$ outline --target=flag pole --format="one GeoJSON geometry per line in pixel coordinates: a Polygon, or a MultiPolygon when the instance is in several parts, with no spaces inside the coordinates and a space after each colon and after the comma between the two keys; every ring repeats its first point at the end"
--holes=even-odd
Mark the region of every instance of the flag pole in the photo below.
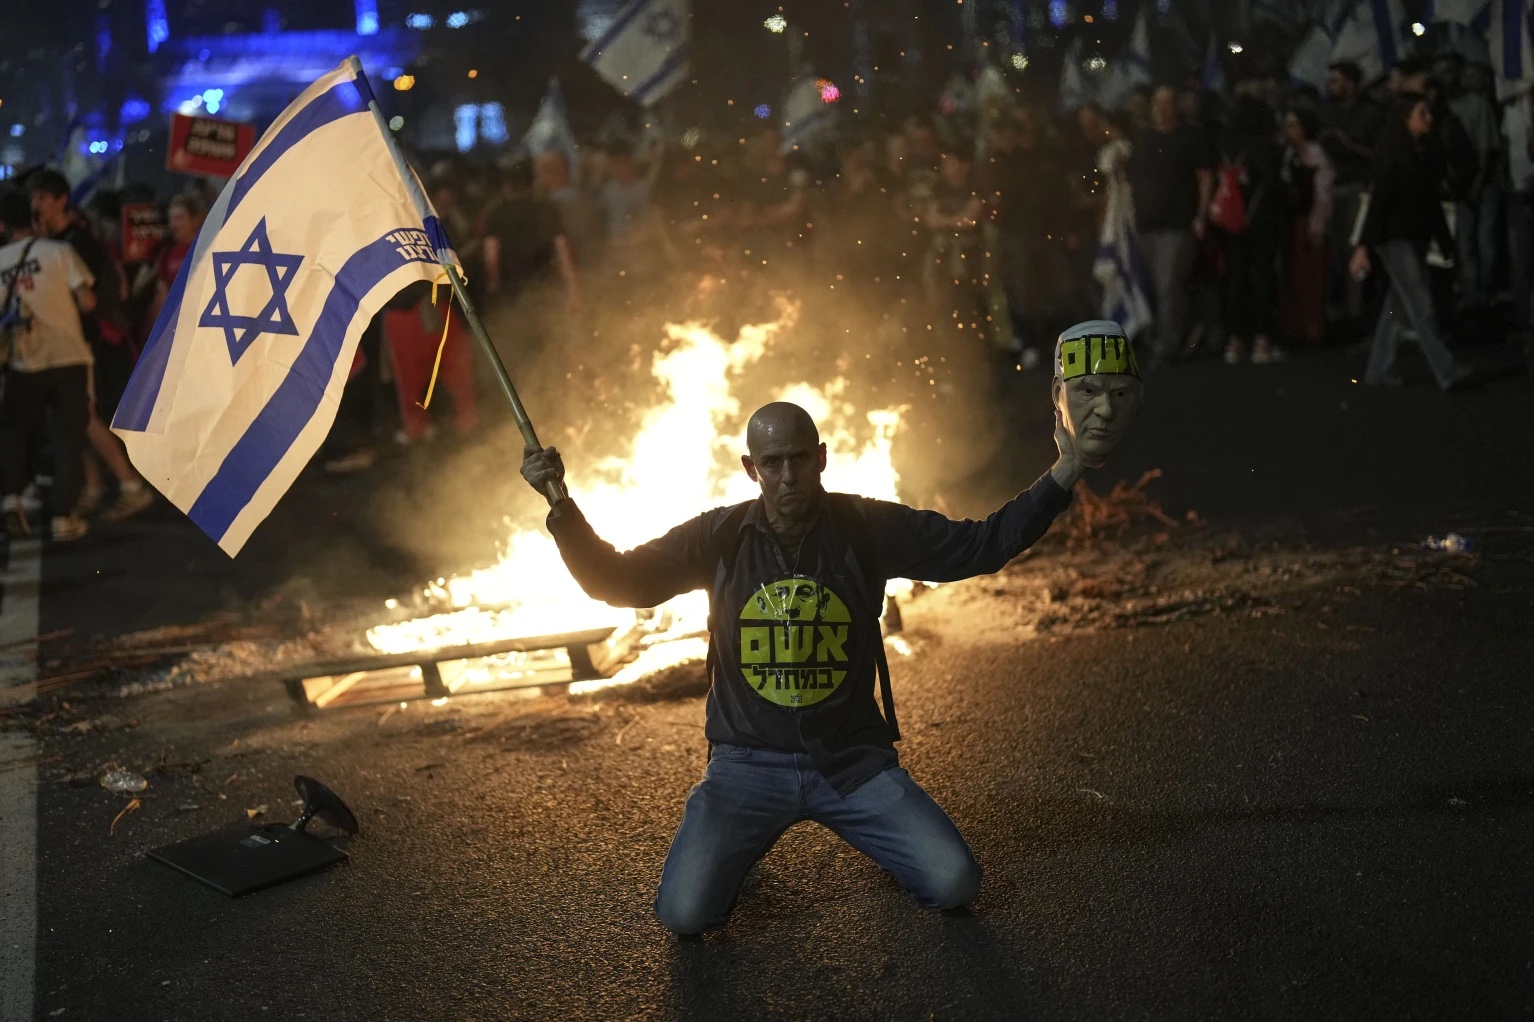
{"type": "MultiPolygon", "coordinates": [[[[467,293],[461,276],[448,259],[446,251],[438,249],[437,256],[471,331],[489,362],[503,391],[509,402],[518,427],[526,444],[541,450],[542,446],[512,381],[467,293]]],[[[359,59],[353,54],[348,62],[357,79],[362,94],[365,98],[413,203],[423,220],[432,213],[417,178],[406,160],[389,128],[359,59]]],[[[552,479],[543,489],[550,506],[569,496],[562,482],[552,479]]]]}

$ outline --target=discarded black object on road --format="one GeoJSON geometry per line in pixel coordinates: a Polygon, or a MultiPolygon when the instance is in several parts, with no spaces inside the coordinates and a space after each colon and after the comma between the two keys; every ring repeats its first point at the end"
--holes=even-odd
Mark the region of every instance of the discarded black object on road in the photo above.
{"type": "Polygon", "coordinates": [[[331,842],[307,832],[308,822],[316,816],[336,830],[353,837],[359,830],[356,818],[340,797],[315,779],[296,775],[294,784],[304,803],[302,815],[292,825],[243,821],[216,831],[147,852],[147,856],[233,898],[303,876],[348,858],[347,853],[331,842]]]}

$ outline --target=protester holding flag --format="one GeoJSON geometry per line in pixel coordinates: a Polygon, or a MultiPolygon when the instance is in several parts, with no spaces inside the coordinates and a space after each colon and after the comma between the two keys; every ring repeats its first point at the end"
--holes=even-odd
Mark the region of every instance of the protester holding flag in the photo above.
{"type": "MultiPolygon", "coordinates": [[[[312,84],[274,121],[219,196],[173,286],[112,424],[145,477],[231,555],[238,552],[321,445],[331,426],[362,333],[386,300],[414,281],[447,281],[462,300],[457,257],[414,173],[399,154],[355,57],[312,84]]],[[[514,391],[501,369],[502,384],[524,423],[514,391]]]]}

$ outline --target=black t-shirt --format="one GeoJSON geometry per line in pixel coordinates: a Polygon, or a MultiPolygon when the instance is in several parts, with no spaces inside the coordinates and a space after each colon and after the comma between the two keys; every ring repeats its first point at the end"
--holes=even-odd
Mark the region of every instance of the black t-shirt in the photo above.
{"type": "Polygon", "coordinates": [[[1198,170],[1212,168],[1214,161],[1210,146],[1201,132],[1183,124],[1169,133],[1151,129],[1142,133],[1135,145],[1130,165],[1130,177],[1135,203],[1137,226],[1142,231],[1189,229],[1198,211],[1198,170]]]}
{"type": "MultiPolygon", "coordinates": [[[[1384,110],[1370,101],[1360,100],[1349,106],[1334,104],[1323,109],[1321,118],[1324,129],[1335,129],[1354,145],[1370,153],[1374,151],[1384,126],[1384,110]]],[[[1353,151],[1323,130],[1320,141],[1335,170],[1337,184],[1366,184],[1371,172],[1371,158],[1353,151]]]]}
{"type": "Polygon", "coordinates": [[[555,240],[563,231],[560,213],[552,201],[537,196],[528,195],[505,198],[486,212],[483,234],[499,239],[501,285],[510,292],[552,274],[555,257],[554,248],[555,240]]]}
{"type": "Polygon", "coordinates": [[[711,591],[712,651],[716,669],[707,702],[705,734],[710,742],[808,753],[824,776],[844,795],[896,762],[892,732],[878,710],[874,695],[881,601],[868,594],[883,592],[885,579],[893,577],[942,582],[995,572],[1040,538],[1071,499],[1048,473],[984,521],[953,521],[937,513],[864,498],[864,546],[880,563],[857,565],[863,583],[853,576],[850,541],[840,534],[824,496],[820,518],[795,552],[785,553],[768,527],[760,501],[752,502],[742,518],[731,519],[732,508],[711,510],[622,555],[597,535],[573,501],[562,502],[549,512],[548,526],[573,577],[588,595],[614,606],[653,607],[687,591],[714,589],[725,543],[738,543],[734,567],[716,593],[711,591]],[[737,536],[720,536],[732,520],[741,522],[737,536]]]}

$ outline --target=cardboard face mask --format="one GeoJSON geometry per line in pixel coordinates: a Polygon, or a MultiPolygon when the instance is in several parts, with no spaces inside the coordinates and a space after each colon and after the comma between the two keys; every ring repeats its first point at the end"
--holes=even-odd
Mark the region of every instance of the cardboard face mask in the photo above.
{"type": "Polygon", "coordinates": [[[1132,344],[1116,322],[1102,320],[1079,323],[1060,334],[1056,344],[1052,398],[1079,453],[1086,462],[1098,465],[1122,443],[1143,403],[1143,385],[1132,344]]]}

